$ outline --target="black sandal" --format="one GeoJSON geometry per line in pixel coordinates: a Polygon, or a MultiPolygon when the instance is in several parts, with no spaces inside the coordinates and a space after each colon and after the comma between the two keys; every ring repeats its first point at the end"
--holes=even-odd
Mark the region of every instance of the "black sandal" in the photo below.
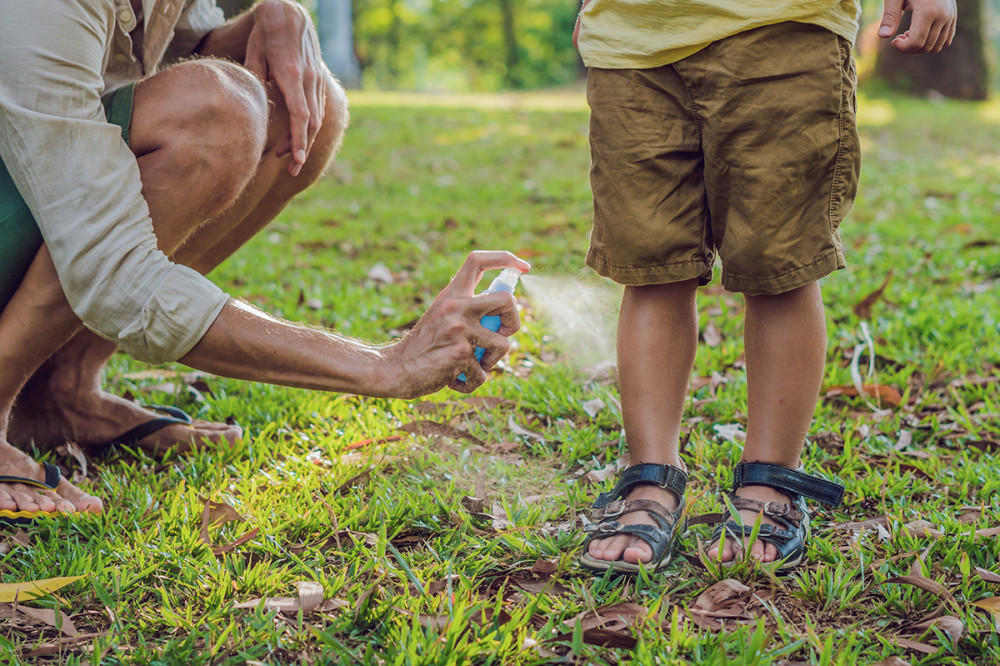
{"type": "Polygon", "coordinates": [[[688,475],[678,468],[665,464],[644,463],[627,468],[612,491],[600,494],[594,504],[591,518],[594,522],[584,528],[589,535],[583,545],[583,552],[580,559],[582,566],[599,571],[610,570],[625,573],[637,573],[640,569],[659,571],[670,562],[678,526],[685,507],[685,489],[688,475]],[[650,545],[653,557],[649,563],[633,564],[620,559],[613,561],[595,559],[588,554],[588,547],[593,540],[611,537],[617,535],[627,535],[639,537],[650,545]],[[643,499],[625,500],[626,496],[636,487],[653,485],[668,490],[678,498],[678,507],[673,511],[656,501],[643,499]],[[622,525],[616,518],[633,511],[647,511],[658,525],[622,525]]]}
{"type": "MultiPolygon", "coordinates": [[[[776,573],[786,572],[796,567],[803,561],[810,532],[810,515],[804,502],[808,498],[834,508],[841,504],[845,490],[843,485],[779,465],[755,462],[740,462],[734,470],[733,488],[729,495],[734,509],[758,511],[778,523],[782,527],[766,524],[760,526],[758,537],[761,541],[773,545],[778,552],[776,573]],[[735,492],[738,488],[751,485],[768,486],[789,495],[792,505],[775,502],[764,502],[736,496],[735,492]]],[[[691,523],[722,523],[713,533],[713,544],[724,537],[739,542],[752,534],[754,526],[725,519],[731,517],[728,512],[692,518],[691,523]]],[[[735,559],[720,564],[728,567],[735,559]]]]}

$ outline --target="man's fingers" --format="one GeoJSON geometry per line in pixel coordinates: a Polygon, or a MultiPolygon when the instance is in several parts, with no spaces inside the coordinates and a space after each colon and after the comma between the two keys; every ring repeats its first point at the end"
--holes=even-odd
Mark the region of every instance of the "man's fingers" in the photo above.
{"type": "Polygon", "coordinates": [[[502,251],[472,251],[453,279],[451,285],[461,293],[472,294],[485,273],[490,270],[512,267],[516,268],[522,272],[530,271],[530,264],[518,258],[510,252],[502,251]]]}
{"type": "Polygon", "coordinates": [[[882,18],[878,32],[879,37],[885,38],[890,37],[895,33],[899,26],[903,9],[904,0],[885,0],[882,18]]]}

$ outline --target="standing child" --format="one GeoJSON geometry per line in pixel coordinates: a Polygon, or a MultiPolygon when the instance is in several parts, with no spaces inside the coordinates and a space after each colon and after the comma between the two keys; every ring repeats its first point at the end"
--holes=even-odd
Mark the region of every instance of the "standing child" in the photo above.
{"type": "MultiPolygon", "coordinates": [[[[732,500],[742,522],[732,517],[717,529],[708,556],[733,561],[760,515],[762,526],[750,556],[789,569],[803,560],[809,531],[805,498],[836,506],[844,487],[802,472],[800,456],[820,391],[826,355],[825,314],[818,280],[845,265],[838,229],[855,197],[861,161],[855,117],[856,74],[851,49],[860,16],[860,0],[584,0],[574,39],[588,68],[594,224],[587,261],[597,272],[625,285],[618,336],[618,365],[624,425],[632,466],[625,470],[614,489],[594,502],[596,523],[584,545],[584,566],[632,572],[643,566],[657,570],[668,563],[684,504],[686,476],[678,451],[682,413],[698,338],[695,289],[711,280],[716,254],[722,259],[722,285],[746,296],[744,338],[748,391],[748,425],[742,460],[734,470],[732,500]]],[[[937,52],[952,42],[956,19],[955,0],[886,0],[879,36],[892,36],[904,9],[913,9],[912,28],[891,42],[898,50],[910,53],[937,52]]]]}

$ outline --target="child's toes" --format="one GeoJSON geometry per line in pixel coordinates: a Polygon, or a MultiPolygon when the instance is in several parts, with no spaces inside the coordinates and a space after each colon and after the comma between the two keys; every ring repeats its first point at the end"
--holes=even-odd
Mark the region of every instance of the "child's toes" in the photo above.
{"type": "Polygon", "coordinates": [[[648,543],[638,538],[633,545],[625,549],[623,555],[623,559],[628,562],[633,564],[648,563],[652,560],[652,550],[648,543]]]}

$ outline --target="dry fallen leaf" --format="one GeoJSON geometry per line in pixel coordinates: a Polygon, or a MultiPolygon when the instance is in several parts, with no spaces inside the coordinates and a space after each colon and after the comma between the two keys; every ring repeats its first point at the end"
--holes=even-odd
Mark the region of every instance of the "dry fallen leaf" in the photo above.
{"type": "Polygon", "coordinates": [[[1000,634],[1000,597],[991,597],[989,598],[980,600],[972,603],[972,605],[985,610],[989,612],[993,618],[994,622],[995,631],[1000,634]]]}
{"type": "Polygon", "coordinates": [[[583,402],[582,405],[583,410],[592,418],[596,417],[599,412],[605,407],[605,403],[600,398],[594,398],[594,399],[583,402]]]}
{"type": "Polygon", "coordinates": [[[72,576],[68,577],[58,577],[25,582],[9,583],[0,583],[0,602],[9,602],[30,600],[44,595],[59,589],[84,577],[85,576],[72,576]]]}
{"type": "Polygon", "coordinates": [[[32,618],[40,621],[54,628],[58,628],[67,636],[77,636],[79,633],[66,613],[60,610],[58,617],[54,609],[46,608],[36,608],[15,604],[16,611],[24,614],[32,618]]]}
{"type": "Polygon", "coordinates": [[[871,308],[882,296],[890,281],[894,273],[890,270],[886,276],[881,286],[866,296],[859,302],[852,307],[852,310],[859,319],[869,319],[871,316],[871,308]]]}
{"type": "MultiPolygon", "coordinates": [[[[897,390],[889,386],[877,384],[863,384],[862,389],[867,396],[878,400],[893,407],[899,407],[902,402],[902,397],[897,390]]],[[[825,397],[836,397],[840,396],[855,397],[859,395],[858,389],[852,385],[839,385],[830,387],[826,390],[825,397]]]]}
{"type": "Polygon", "coordinates": [[[957,617],[948,615],[935,618],[913,625],[908,629],[924,634],[933,627],[938,629],[947,635],[955,646],[963,634],[965,629],[963,622],[957,617]]]}
{"type": "Polygon", "coordinates": [[[513,414],[510,414],[508,418],[508,426],[512,432],[516,435],[527,437],[542,442],[546,440],[545,436],[539,433],[527,429],[517,424],[514,420],[513,414]]]}
{"type": "Polygon", "coordinates": [[[454,439],[464,439],[480,446],[485,446],[485,442],[465,431],[455,427],[430,420],[421,420],[402,425],[398,429],[402,431],[423,436],[436,436],[454,439]]]}
{"type": "Polygon", "coordinates": [[[255,608],[260,606],[267,610],[275,610],[285,613],[293,614],[301,610],[303,614],[307,616],[317,612],[326,612],[351,607],[350,603],[342,599],[333,598],[329,599],[323,599],[323,585],[313,581],[299,581],[294,583],[299,594],[298,598],[286,597],[277,597],[257,598],[235,604],[233,608],[255,608]]]}
{"type": "Polygon", "coordinates": [[[896,656],[887,657],[873,666],[911,666],[910,662],[896,656]]]}
{"type": "Polygon", "coordinates": [[[1000,574],[981,568],[977,566],[975,569],[980,579],[985,582],[994,583],[1000,583],[1000,574]]]}

